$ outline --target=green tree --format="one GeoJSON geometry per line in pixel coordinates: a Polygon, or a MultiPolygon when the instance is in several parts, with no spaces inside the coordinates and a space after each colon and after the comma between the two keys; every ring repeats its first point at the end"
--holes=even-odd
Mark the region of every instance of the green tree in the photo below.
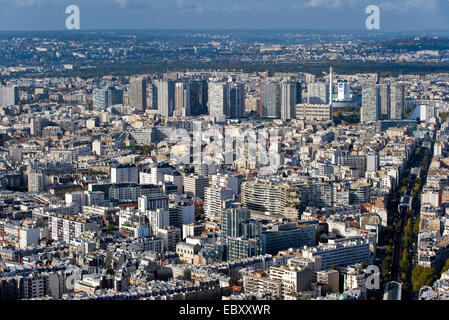
{"type": "Polygon", "coordinates": [[[424,267],[420,265],[418,265],[413,269],[412,274],[412,284],[414,293],[419,291],[421,287],[426,286],[431,286],[437,279],[436,273],[434,269],[432,268],[424,267]]]}
{"type": "Polygon", "coordinates": [[[443,268],[442,269],[442,273],[443,273],[449,270],[449,259],[447,259],[445,264],[443,268]]]}

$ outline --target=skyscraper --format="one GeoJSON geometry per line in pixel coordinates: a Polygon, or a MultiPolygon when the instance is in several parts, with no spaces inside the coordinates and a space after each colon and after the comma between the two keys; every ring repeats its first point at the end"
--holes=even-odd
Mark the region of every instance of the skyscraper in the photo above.
{"type": "Polygon", "coordinates": [[[208,103],[209,115],[215,117],[229,116],[229,101],[228,103],[229,95],[229,84],[220,82],[211,82],[208,86],[208,103]]]}
{"type": "Polygon", "coordinates": [[[390,85],[388,84],[379,84],[378,87],[379,87],[380,103],[380,119],[384,120],[389,119],[390,119],[390,85]]]}
{"type": "Polygon", "coordinates": [[[190,105],[191,109],[191,115],[196,116],[208,113],[207,107],[208,99],[208,85],[207,81],[199,80],[195,80],[190,82],[190,88],[191,92],[190,95],[191,101],[190,105]]]}
{"type": "Polygon", "coordinates": [[[191,93],[190,88],[190,84],[182,82],[177,82],[175,85],[175,116],[180,117],[186,117],[191,115],[191,99],[190,95],[191,93]]]}
{"type": "Polygon", "coordinates": [[[143,78],[131,78],[130,83],[129,100],[129,104],[134,107],[138,110],[141,111],[145,111],[146,109],[146,80],[143,78]]]}
{"type": "Polygon", "coordinates": [[[308,86],[308,103],[311,104],[328,104],[329,102],[329,94],[330,96],[329,86],[325,83],[319,82],[315,82],[317,83],[309,83],[308,86]]]}
{"type": "Polygon", "coordinates": [[[232,119],[238,119],[244,116],[245,110],[245,83],[231,83],[229,87],[229,117],[232,119]]]}
{"type": "Polygon", "coordinates": [[[112,87],[106,88],[98,88],[93,90],[93,109],[96,110],[102,111],[110,106],[123,103],[123,91],[112,87]]]}
{"type": "Polygon", "coordinates": [[[361,123],[365,123],[374,122],[378,121],[380,116],[380,102],[379,87],[376,85],[369,85],[362,88],[362,98],[361,119],[361,123]]]}
{"type": "Polygon", "coordinates": [[[390,97],[391,101],[390,118],[398,120],[403,118],[404,116],[405,102],[405,89],[404,85],[400,84],[395,84],[390,86],[390,97]]]}
{"type": "Polygon", "coordinates": [[[281,88],[281,119],[296,119],[296,114],[297,94],[297,83],[282,83],[281,88]]]}
{"type": "Polygon", "coordinates": [[[169,117],[173,116],[174,111],[175,107],[175,83],[171,80],[167,80],[165,81],[159,81],[157,86],[158,96],[158,108],[159,112],[162,116],[169,117]]]}
{"type": "Polygon", "coordinates": [[[14,86],[6,86],[4,87],[0,87],[0,106],[5,105],[15,105],[19,104],[19,100],[18,87],[14,86]]]}
{"type": "Polygon", "coordinates": [[[270,118],[280,118],[281,114],[281,106],[280,87],[279,83],[270,82],[266,82],[261,85],[260,108],[260,116],[270,118]]]}

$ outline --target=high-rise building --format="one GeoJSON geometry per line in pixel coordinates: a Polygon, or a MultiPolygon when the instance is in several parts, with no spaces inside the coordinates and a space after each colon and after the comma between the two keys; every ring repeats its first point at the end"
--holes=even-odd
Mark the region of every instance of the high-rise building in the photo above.
{"type": "Polygon", "coordinates": [[[136,165],[128,164],[120,164],[111,167],[111,182],[116,184],[125,183],[138,183],[138,169],[136,165]]]}
{"type": "Polygon", "coordinates": [[[0,87],[0,106],[7,105],[7,106],[12,105],[18,105],[19,103],[19,96],[18,87],[14,86],[3,86],[5,87],[0,87]]]}
{"type": "Polygon", "coordinates": [[[221,223],[222,223],[221,229],[223,237],[241,237],[244,233],[244,223],[248,222],[251,218],[250,211],[246,208],[231,208],[222,210],[222,219],[221,223]]]}
{"type": "Polygon", "coordinates": [[[208,85],[207,81],[199,80],[195,80],[190,82],[190,86],[191,94],[190,92],[191,104],[190,102],[191,114],[192,116],[196,116],[208,113],[207,107],[208,99],[208,85]]]}
{"type": "Polygon", "coordinates": [[[260,116],[267,118],[281,118],[281,98],[280,87],[279,83],[271,82],[261,83],[260,102],[260,116]]]}
{"type": "Polygon", "coordinates": [[[297,83],[281,83],[281,119],[296,119],[296,115],[297,93],[297,83]]]}
{"type": "Polygon", "coordinates": [[[380,119],[384,120],[389,119],[390,119],[390,85],[388,84],[379,84],[378,87],[379,87],[380,105],[380,119]]]}
{"type": "Polygon", "coordinates": [[[380,104],[379,87],[376,85],[365,86],[362,90],[362,98],[361,119],[361,123],[365,123],[374,122],[378,121],[380,117],[380,104]]]}
{"type": "Polygon", "coordinates": [[[234,119],[238,119],[244,116],[245,110],[245,83],[231,83],[229,87],[229,118],[234,119]]]}
{"type": "Polygon", "coordinates": [[[390,118],[392,119],[396,119],[398,120],[403,118],[404,116],[405,102],[405,89],[404,85],[400,84],[394,84],[390,86],[390,97],[391,101],[390,118]]]}
{"type": "Polygon", "coordinates": [[[337,101],[349,101],[351,100],[350,93],[350,86],[348,82],[339,82],[338,85],[337,101]]]}
{"type": "Polygon", "coordinates": [[[141,111],[145,111],[146,109],[146,82],[145,78],[131,78],[130,82],[129,99],[129,104],[134,107],[138,110],[141,111]]]}
{"type": "Polygon", "coordinates": [[[309,83],[308,86],[308,103],[311,104],[328,104],[329,102],[329,86],[325,83],[319,82],[315,82],[317,83],[309,83]]]}
{"type": "Polygon", "coordinates": [[[45,188],[45,172],[43,169],[39,168],[29,168],[28,179],[28,191],[31,192],[42,192],[45,188]]]}
{"type": "Polygon", "coordinates": [[[182,82],[176,82],[175,85],[175,116],[180,117],[186,117],[191,115],[191,98],[190,96],[191,92],[190,88],[190,84],[182,82]]]}
{"type": "Polygon", "coordinates": [[[173,116],[175,107],[175,83],[171,80],[164,81],[159,81],[157,86],[158,96],[158,108],[159,112],[162,116],[169,117],[173,116]]]}
{"type": "Polygon", "coordinates": [[[209,186],[209,179],[206,177],[201,176],[197,176],[191,175],[193,176],[185,176],[183,181],[184,185],[184,193],[188,195],[189,196],[200,197],[198,198],[204,199],[204,192],[205,188],[209,186]]]}
{"type": "Polygon", "coordinates": [[[221,117],[225,116],[229,117],[230,113],[229,112],[229,84],[221,82],[212,82],[208,84],[208,105],[209,115],[215,117],[221,117]]]}
{"type": "Polygon", "coordinates": [[[217,220],[220,216],[222,211],[224,208],[224,201],[232,199],[233,195],[232,190],[219,187],[205,187],[204,211],[207,218],[211,221],[217,220]]]}

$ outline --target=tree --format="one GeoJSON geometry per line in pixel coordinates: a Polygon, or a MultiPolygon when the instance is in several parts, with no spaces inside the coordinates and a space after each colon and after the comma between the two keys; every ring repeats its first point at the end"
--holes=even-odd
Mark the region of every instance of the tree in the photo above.
{"type": "Polygon", "coordinates": [[[400,269],[402,273],[407,273],[409,271],[410,267],[410,263],[408,259],[402,259],[400,262],[400,269]]]}
{"type": "Polygon", "coordinates": [[[387,256],[391,256],[393,252],[393,249],[391,245],[388,245],[386,249],[386,254],[387,256]]]}
{"type": "Polygon", "coordinates": [[[443,273],[449,270],[449,259],[447,259],[445,264],[443,268],[442,269],[442,273],[443,273]]]}
{"type": "Polygon", "coordinates": [[[413,228],[413,233],[416,237],[419,233],[420,223],[420,219],[418,218],[415,222],[413,228]]]}
{"type": "Polygon", "coordinates": [[[431,286],[437,279],[436,273],[434,269],[432,268],[425,267],[420,265],[418,265],[413,269],[412,274],[412,282],[413,290],[414,292],[418,292],[423,286],[431,286]]]}

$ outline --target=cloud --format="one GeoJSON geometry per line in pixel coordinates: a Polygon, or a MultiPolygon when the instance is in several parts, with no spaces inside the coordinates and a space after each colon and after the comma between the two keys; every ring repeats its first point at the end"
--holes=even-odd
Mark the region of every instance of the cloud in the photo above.
{"type": "Polygon", "coordinates": [[[346,5],[353,5],[357,2],[353,0],[309,0],[303,4],[303,7],[310,8],[340,8],[345,6],[346,5]]]}

